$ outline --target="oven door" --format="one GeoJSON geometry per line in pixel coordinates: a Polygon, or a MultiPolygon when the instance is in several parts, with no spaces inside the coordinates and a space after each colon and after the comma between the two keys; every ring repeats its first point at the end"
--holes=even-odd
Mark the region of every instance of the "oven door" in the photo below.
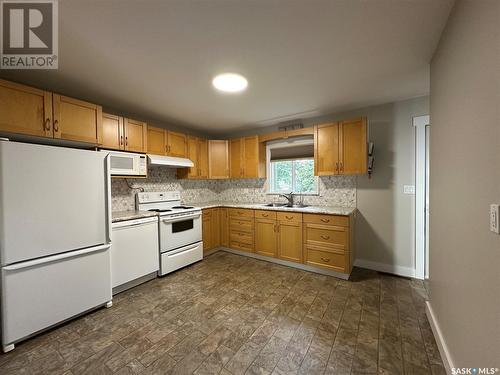
{"type": "Polygon", "coordinates": [[[201,211],[197,211],[189,214],[178,217],[170,217],[168,216],[160,217],[160,252],[165,252],[198,242],[202,240],[201,211]]]}

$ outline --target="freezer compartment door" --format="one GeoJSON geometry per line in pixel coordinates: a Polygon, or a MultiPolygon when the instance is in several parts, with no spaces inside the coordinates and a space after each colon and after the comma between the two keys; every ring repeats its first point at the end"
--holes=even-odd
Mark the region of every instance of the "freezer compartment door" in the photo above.
{"type": "Polygon", "coordinates": [[[107,232],[108,219],[107,212],[108,205],[107,174],[107,154],[99,152],[13,142],[0,142],[0,264],[5,265],[73,250],[108,243],[107,232]]]}
{"type": "Polygon", "coordinates": [[[157,218],[153,218],[144,224],[139,219],[137,223],[123,223],[125,226],[113,226],[112,233],[111,259],[112,273],[112,284],[113,288],[154,272],[158,272],[159,266],[158,224],[157,218]]]}
{"type": "Polygon", "coordinates": [[[199,242],[194,244],[183,247],[169,252],[161,253],[161,259],[160,276],[162,276],[193,263],[203,259],[203,242],[199,242]]]}
{"type": "Polygon", "coordinates": [[[2,267],[1,271],[2,289],[2,340],[4,346],[18,341],[35,333],[95,307],[102,305],[111,300],[110,254],[109,245],[106,245],[20,263],[14,265],[2,267]]]}

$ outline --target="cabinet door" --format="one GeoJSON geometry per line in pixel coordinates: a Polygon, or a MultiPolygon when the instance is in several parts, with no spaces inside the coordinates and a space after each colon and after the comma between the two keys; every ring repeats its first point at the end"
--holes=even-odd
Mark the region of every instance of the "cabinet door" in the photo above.
{"type": "Polygon", "coordinates": [[[231,139],[230,142],[230,178],[240,178],[243,176],[242,153],[243,155],[243,143],[242,139],[231,139]]]}
{"type": "Polygon", "coordinates": [[[279,246],[279,257],[282,259],[295,262],[302,262],[303,258],[302,251],[302,222],[279,222],[278,228],[279,246]]]}
{"type": "Polygon", "coordinates": [[[212,231],[213,233],[212,226],[212,214],[211,210],[203,210],[202,219],[202,232],[203,246],[203,250],[206,251],[210,250],[213,246],[212,231]]]}
{"type": "Polygon", "coordinates": [[[102,144],[102,110],[101,106],[56,94],[53,94],[53,122],[54,138],[59,138],[68,140],[102,144]]]}
{"type": "Polygon", "coordinates": [[[187,153],[187,142],[186,135],[184,134],[168,131],[167,134],[167,155],[175,157],[186,157],[187,153]]]}
{"type": "Polygon", "coordinates": [[[2,80],[0,80],[0,131],[25,134],[30,135],[52,137],[52,94],[49,92],[17,84],[2,80]]]}
{"type": "Polygon", "coordinates": [[[226,208],[221,208],[219,209],[220,231],[220,242],[221,246],[228,247],[229,247],[229,224],[228,209],[226,208]]]}
{"type": "Polygon", "coordinates": [[[315,174],[320,176],[325,175],[333,175],[339,173],[339,123],[333,123],[329,124],[316,125],[315,129],[315,143],[314,141],[315,148],[314,152],[315,156],[315,174]]]}
{"type": "Polygon", "coordinates": [[[219,208],[214,208],[212,211],[212,224],[211,228],[212,234],[212,248],[214,248],[220,246],[221,239],[220,226],[220,212],[219,208]]]}
{"type": "Polygon", "coordinates": [[[341,149],[339,167],[340,174],[362,174],[367,172],[367,126],[366,117],[354,120],[341,122],[339,132],[341,136],[341,149]]]}
{"type": "Polygon", "coordinates": [[[200,139],[198,140],[199,150],[199,178],[207,179],[209,175],[208,150],[208,141],[205,139],[200,139]]]}
{"type": "Polygon", "coordinates": [[[147,152],[147,127],[146,123],[139,121],[125,118],[124,121],[125,146],[125,150],[135,152],[147,152]]]}
{"type": "Polygon", "coordinates": [[[102,147],[105,148],[117,150],[124,150],[123,118],[122,117],[110,114],[104,113],[103,112],[102,117],[103,134],[102,147]]]}
{"type": "Polygon", "coordinates": [[[224,179],[229,178],[229,162],[228,145],[228,141],[224,140],[209,140],[209,178],[214,179],[224,179]]]}
{"type": "Polygon", "coordinates": [[[260,219],[255,219],[255,252],[261,255],[273,257],[277,257],[277,245],[278,239],[277,228],[277,224],[276,220],[260,219]]]}
{"type": "MultiPolygon", "coordinates": [[[[198,140],[196,137],[188,136],[187,146],[188,150],[188,154],[187,157],[194,163],[193,167],[188,168],[187,178],[197,178],[199,175],[199,149],[198,140]]],[[[185,170],[184,168],[180,171],[185,170]]]]}
{"type": "Polygon", "coordinates": [[[247,137],[243,139],[244,146],[243,147],[244,151],[243,165],[243,177],[248,178],[259,178],[259,143],[258,136],[253,136],[251,137],[247,137]]]}
{"type": "Polygon", "coordinates": [[[161,155],[165,155],[166,151],[166,132],[164,129],[148,126],[147,129],[147,152],[151,154],[161,155]]]}

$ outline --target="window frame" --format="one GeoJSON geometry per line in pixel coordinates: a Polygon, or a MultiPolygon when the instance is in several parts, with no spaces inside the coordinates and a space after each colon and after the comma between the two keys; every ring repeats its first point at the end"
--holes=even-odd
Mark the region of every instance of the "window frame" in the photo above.
{"type": "MultiPolygon", "coordinates": [[[[283,147],[286,143],[289,147],[290,143],[305,144],[304,139],[291,140],[286,141],[282,140],[274,142],[269,142],[266,146],[266,165],[268,173],[267,179],[267,183],[266,194],[271,195],[277,195],[285,193],[290,193],[288,190],[287,192],[281,191],[282,192],[273,191],[274,179],[274,169],[272,165],[273,161],[271,161],[271,149],[276,148],[283,147]]],[[[294,194],[308,196],[315,196],[319,195],[319,177],[314,174],[315,182],[315,191],[311,192],[303,193],[292,191],[294,194]]],[[[295,180],[295,163],[292,163],[292,190],[296,189],[295,180]]],[[[274,160],[277,161],[285,161],[308,160],[313,160],[314,164],[314,157],[307,158],[300,158],[292,159],[274,160]]],[[[309,143],[309,140],[305,141],[309,143]]]]}

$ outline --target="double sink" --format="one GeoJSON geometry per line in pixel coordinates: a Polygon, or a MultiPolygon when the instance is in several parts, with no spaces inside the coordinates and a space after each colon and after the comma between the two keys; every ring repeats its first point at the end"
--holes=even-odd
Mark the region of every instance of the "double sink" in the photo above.
{"type": "Polygon", "coordinates": [[[299,204],[293,204],[293,205],[286,203],[269,203],[267,204],[263,204],[263,206],[268,207],[279,207],[298,208],[303,208],[308,206],[309,205],[299,204]]]}

